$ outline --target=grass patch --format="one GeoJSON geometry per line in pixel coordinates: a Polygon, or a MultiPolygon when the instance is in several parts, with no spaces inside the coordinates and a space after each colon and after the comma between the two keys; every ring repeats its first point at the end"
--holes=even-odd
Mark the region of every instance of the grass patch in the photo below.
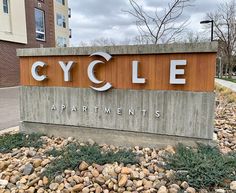
{"type": "Polygon", "coordinates": [[[54,146],[52,149],[44,153],[48,156],[58,157],[63,154],[63,151],[61,150],[57,150],[54,146]]]}
{"type": "Polygon", "coordinates": [[[12,149],[16,148],[27,147],[31,147],[38,148],[42,147],[43,141],[39,138],[43,135],[37,134],[31,134],[27,135],[22,133],[17,133],[15,134],[8,134],[0,136],[0,153],[7,153],[11,152],[12,149]]]}
{"type": "Polygon", "coordinates": [[[80,146],[74,143],[67,145],[63,150],[59,151],[54,149],[46,153],[53,156],[57,155],[55,156],[59,157],[57,158],[48,166],[43,174],[51,179],[57,175],[63,173],[65,169],[70,169],[75,170],[82,161],[84,161],[90,164],[94,163],[102,165],[109,163],[115,163],[113,162],[124,163],[125,165],[130,164],[134,164],[138,163],[137,155],[134,152],[125,150],[120,150],[116,152],[110,151],[103,152],[100,147],[96,145],[92,146],[87,145],[85,146],[80,146]]]}
{"type": "Polygon", "coordinates": [[[177,171],[176,176],[177,180],[186,181],[190,184],[189,185],[197,189],[205,188],[211,190],[216,187],[227,187],[229,180],[236,180],[236,174],[235,176],[236,168],[236,154],[229,154],[225,155],[221,154],[217,148],[201,144],[200,143],[196,149],[187,147],[183,145],[178,145],[177,149],[175,154],[167,156],[166,160],[167,162],[167,168],[177,171]],[[179,171],[186,171],[184,172],[177,172],[179,171]]]}

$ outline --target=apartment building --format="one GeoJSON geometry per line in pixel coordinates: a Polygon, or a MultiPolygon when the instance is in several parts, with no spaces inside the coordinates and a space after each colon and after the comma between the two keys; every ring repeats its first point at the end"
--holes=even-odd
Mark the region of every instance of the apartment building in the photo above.
{"type": "Polygon", "coordinates": [[[21,48],[53,47],[58,46],[62,47],[69,46],[70,29],[69,28],[69,17],[68,0],[0,0],[0,87],[19,85],[19,60],[16,54],[16,49],[21,48]]]}
{"type": "Polygon", "coordinates": [[[54,15],[55,21],[55,37],[56,47],[68,47],[69,45],[69,38],[71,38],[71,31],[69,28],[69,19],[71,16],[71,10],[72,9],[68,8],[68,1],[64,0],[54,0],[54,15]]]}

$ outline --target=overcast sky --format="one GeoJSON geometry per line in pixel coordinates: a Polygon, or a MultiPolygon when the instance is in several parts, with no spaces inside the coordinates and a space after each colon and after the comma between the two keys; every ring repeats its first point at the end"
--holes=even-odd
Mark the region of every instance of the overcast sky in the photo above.
{"type": "MultiPolygon", "coordinates": [[[[70,22],[70,28],[72,29],[72,33],[71,46],[77,46],[81,42],[90,42],[95,39],[104,38],[109,38],[113,39],[118,42],[126,41],[124,40],[128,39],[132,39],[133,37],[138,35],[138,31],[134,22],[135,20],[134,18],[123,11],[130,9],[129,1],[127,0],[69,0],[69,6],[72,10],[72,17],[69,22],[70,22]]],[[[197,32],[203,30],[203,25],[198,24],[204,18],[206,13],[212,11],[216,9],[218,4],[227,1],[225,0],[196,0],[192,2],[193,6],[189,7],[184,10],[184,17],[190,17],[189,21],[190,23],[188,27],[189,29],[197,32]]],[[[136,0],[142,4],[144,9],[148,11],[149,10],[151,11],[159,8],[163,8],[171,0],[136,0]]]]}

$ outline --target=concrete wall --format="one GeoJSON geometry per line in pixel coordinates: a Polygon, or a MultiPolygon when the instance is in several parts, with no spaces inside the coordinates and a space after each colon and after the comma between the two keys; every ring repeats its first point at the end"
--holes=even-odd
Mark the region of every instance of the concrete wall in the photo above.
{"type": "Polygon", "coordinates": [[[131,90],[113,89],[105,93],[96,92],[90,89],[53,87],[24,87],[21,87],[21,120],[27,122],[33,122],[51,124],[66,125],[117,130],[138,132],[143,133],[162,134],[176,136],[181,136],[197,138],[212,139],[213,127],[214,95],[215,94],[211,93],[173,91],[165,91],[131,90]],[[159,119],[156,110],[160,115],[159,119]],[[73,107],[75,107],[73,112],[73,107]]]}
{"type": "Polygon", "coordinates": [[[90,138],[100,144],[109,144],[113,145],[130,147],[131,146],[152,147],[165,147],[168,145],[176,145],[179,143],[185,144],[189,146],[194,146],[198,143],[203,143],[212,145],[214,141],[207,139],[201,139],[185,137],[170,136],[166,135],[154,134],[135,132],[126,131],[110,130],[106,129],[98,128],[67,126],[63,125],[47,124],[27,122],[22,122],[20,128],[22,132],[29,133],[34,133],[36,132],[53,136],[57,136],[65,138],[73,136],[73,137],[78,139],[82,142],[87,142],[90,138]]]}

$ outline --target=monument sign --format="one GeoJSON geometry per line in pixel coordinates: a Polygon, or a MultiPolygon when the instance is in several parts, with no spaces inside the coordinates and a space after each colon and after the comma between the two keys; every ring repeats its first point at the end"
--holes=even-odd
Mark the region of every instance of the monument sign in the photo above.
{"type": "Polygon", "coordinates": [[[21,110],[21,130],[27,132],[41,132],[52,135],[77,137],[83,140],[91,138],[100,143],[111,143],[121,145],[143,144],[154,145],[168,143],[204,141],[211,141],[213,134],[214,106],[214,83],[217,43],[201,43],[199,44],[180,44],[158,45],[128,46],[69,48],[22,49],[17,52],[20,58],[21,78],[20,98],[21,110]]]}

